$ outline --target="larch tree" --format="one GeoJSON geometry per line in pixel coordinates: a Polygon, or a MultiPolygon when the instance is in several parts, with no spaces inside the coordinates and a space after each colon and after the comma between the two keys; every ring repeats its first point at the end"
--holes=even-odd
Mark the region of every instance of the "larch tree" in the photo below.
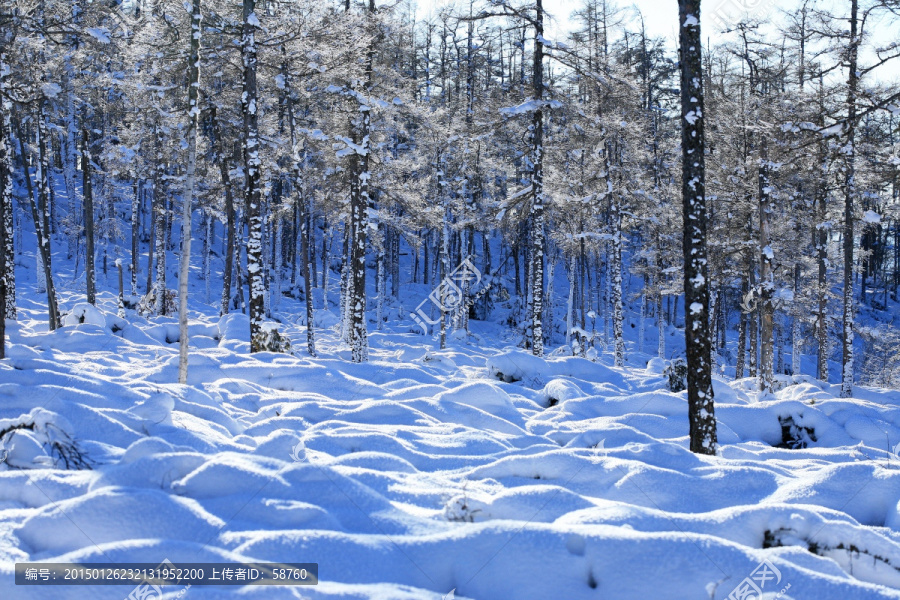
{"type": "Polygon", "coordinates": [[[709,316],[709,296],[706,249],[707,221],[705,190],[705,135],[704,131],[702,49],[700,31],[700,0],[679,0],[679,45],[681,98],[682,182],[685,315],[685,332],[687,363],[687,384],[690,430],[690,448],[693,453],[716,454],[717,440],[712,381],[711,346],[709,316]]]}

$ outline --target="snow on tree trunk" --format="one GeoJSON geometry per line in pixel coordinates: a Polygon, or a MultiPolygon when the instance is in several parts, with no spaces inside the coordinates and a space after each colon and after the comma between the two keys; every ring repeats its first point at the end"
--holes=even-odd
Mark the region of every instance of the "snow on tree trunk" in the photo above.
{"type": "Polygon", "coordinates": [[[386,291],[385,256],[384,244],[388,243],[386,236],[386,231],[383,230],[381,243],[377,251],[377,263],[376,286],[377,301],[376,304],[376,327],[380,332],[383,328],[384,310],[384,303],[386,291]]]}
{"type": "MultiPolygon", "coordinates": [[[[186,170],[186,181],[182,200],[183,204],[182,219],[182,243],[179,276],[179,362],[178,379],[181,384],[187,384],[188,360],[188,286],[190,270],[192,231],[192,208],[194,196],[197,155],[197,142],[199,119],[200,65],[201,15],[201,0],[193,0],[191,15],[191,31],[189,61],[188,112],[188,125],[186,133],[188,148],[188,158],[186,170]]],[[[207,296],[208,294],[208,276],[207,278],[207,296]]]]}
{"type": "Polygon", "coordinates": [[[40,209],[42,213],[43,225],[43,230],[49,241],[54,229],[51,219],[51,210],[52,194],[49,161],[49,153],[47,147],[47,119],[45,109],[47,99],[41,98],[38,102],[38,113],[36,121],[36,130],[38,147],[37,178],[39,187],[40,209]]]}
{"type": "MultiPolygon", "coordinates": [[[[49,237],[45,234],[41,218],[32,188],[30,174],[27,167],[24,139],[20,131],[16,131],[20,142],[21,154],[27,183],[29,200],[38,246],[37,259],[38,271],[43,277],[44,287],[48,300],[48,315],[49,329],[54,330],[61,326],[50,261],[50,248],[49,237]]],[[[41,282],[38,280],[39,292],[41,282]]]]}
{"type": "Polygon", "coordinates": [[[140,226],[141,204],[140,200],[141,188],[141,184],[140,180],[136,175],[133,182],[132,191],[131,222],[131,262],[130,266],[131,276],[131,295],[137,295],[137,289],[138,263],[140,251],[139,245],[140,239],[140,226]]]}
{"type": "Polygon", "coordinates": [[[846,143],[842,150],[845,162],[843,183],[844,205],[843,258],[842,363],[840,397],[851,398],[853,389],[854,365],[853,339],[854,313],[853,287],[854,231],[853,212],[856,193],[856,183],[855,160],[856,156],[855,139],[858,85],[860,75],[857,69],[858,50],[860,41],[858,31],[858,0],[851,0],[850,37],[847,48],[848,71],[847,92],[847,118],[846,122],[847,138],[846,143]]]}
{"type": "MultiPolygon", "coordinates": [[[[817,300],[816,323],[817,355],[817,364],[816,377],[823,381],[828,382],[828,354],[827,295],[828,291],[827,272],[828,262],[827,249],[829,229],[826,223],[827,215],[827,190],[824,182],[820,180],[816,184],[816,229],[814,234],[815,238],[817,270],[817,283],[816,290],[817,300]]],[[[827,173],[827,155],[825,147],[825,141],[821,140],[818,145],[818,162],[821,166],[823,173],[827,173]]],[[[823,109],[820,123],[824,124],[824,111],[823,109]]]]}
{"type": "MultiPolygon", "coordinates": [[[[746,355],[747,332],[749,317],[742,309],[740,315],[737,354],[735,366],[735,379],[742,379],[744,374],[746,355]]],[[[749,290],[746,278],[741,280],[741,297],[745,297],[749,290]]]]}
{"type": "Polygon", "coordinates": [[[544,256],[544,202],[543,179],[543,112],[540,107],[543,100],[543,15],[542,0],[536,0],[534,55],[533,64],[533,98],[539,109],[534,111],[532,126],[532,187],[533,199],[531,207],[531,251],[530,255],[532,338],[532,353],[536,356],[543,356],[544,350],[542,319],[543,314],[544,256]]]}
{"type": "Polygon", "coordinates": [[[311,216],[308,202],[302,197],[298,199],[301,208],[300,219],[301,233],[300,231],[301,244],[299,261],[302,260],[304,282],[307,329],[307,349],[310,356],[316,357],[315,338],[315,328],[314,310],[312,294],[312,269],[309,249],[312,241],[310,228],[311,216]]]}
{"type": "Polygon", "coordinates": [[[775,290],[774,275],[774,253],[770,243],[770,219],[771,209],[770,167],[768,159],[767,137],[761,134],[760,139],[758,174],[759,194],[759,215],[760,291],[758,305],[760,320],[760,349],[759,390],[764,395],[772,394],[774,387],[774,361],[773,299],[775,290]]]}
{"type": "Polygon", "coordinates": [[[283,237],[283,227],[284,219],[279,216],[274,218],[272,226],[274,230],[274,264],[272,268],[273,291],[272,310],[279,311],[282,292],[282,268],[284,263],[284,259],[282,251],[283,237]]]}
{"type": "Polygon", "coordinates": [[[83,192],[86,247],[86,258],[85,262],[86,274],[86,288],[87,303],[96,304],[95,259],[94,209],[91,173],[91,158],[88,131],[85,127],[82,131],[82,158],[83,192]]]}
{"type": "MultiPolygon", "coordinates": [[[[446,346],[447,313],[446,308],[447,300],[446,296],[447,286],[443,283],[450,271],[450,218],[451,218],[449,206],[444,195],[443,188],[443,184],[439,184],[441,190],[440,197],[444,199],[445,204],[443,225],[441,229],[441,238],[440,269],[438,278],[440,291],[440,312],[440,348],[445,350],[446,346]]],[[[443,182],[443,174],[439,173],[438,178],[443,182]]]]}
{"type": "Polygon", "coordinates": [[[623,300],[622,249],[623,243],[621,225],[621,214],[618,203],[620,198],[613,197],[610,208],[610,218],[613,229],[613,239],[611,243],[610,280],[613,317],[614,363],[616,367],[624,367],[625,361],[624,321],[623,300]]]}
{"type": "Polygon", "coordinates": [[[245,196],[248,223],[247,256],[247,267],[249,287],[250,347],[252,353],[264,350],[264,338],[263,324],[265,313],[265,287],[262,250],[263,220],[260,193],[261,164],[259,153],[257,102],[257,52],[255,38],[255,31],[258,21],[255,11],[255,0],[243,0],[242,56],[243,78],[242,108],[244,137],[243,144],[246,177],[245,196]]]}
{"type": "Polygon", "coordinates": [[[155,132],[156,138],[156,159],[153,190],[155,242],[156,264],[155,303],[155,312],[159,315],[167,315],[167,308],[165,300],[167,291],[166,274],[166,255],[167,251],[166,242],[166,200],[164,196],[163,183],[165,165],[162,152],[163,142],[161,129],[157,127],[155,132]]]}
{"type": "Polygon", "coordinates": [[[663,312],[663,295],[661,290],[657,294],[656,312],[658,340],[657,354],[660,359],[665,359],[666,350],[665,335],[665,320],[663,312]]]}
{"type": "Polygon", "coordinates": [[[0,52],[0,100],[2,104],[3,114],[0,118],[0,312],[0,346],[0,358],[5,358],[6,354],[5,324],[7,318],[15,318],[15,313],[10,317],[8,313],[10,287],[8,273],[8,265],[15,262],[11,227],[7,228],[7,221],[11,223],[12,201],[12,180],[13,172],[10,158],[9,113],[10,104],[5,99],[3,95],[3,78],[5,73],[2,52],[0,52]]]}
{"type": "Polygon", "coordinates": [[[206,224],[204,240],[204,249],[203,258],[204,262],[203,271],[203,277],[205,285],[205,302],[209,305],[211,297],[211,261],[213,236],[215,230],[214,221],[211,215],[205,213],[205,220],[206,224]]]}
{"type": "MultiPolygon", "coordinates": [[[[0,252],[5,257],[0,267],[0,280],[3,286],[3,296],[0,300],[0,311],[4,312],[6,319],[17,319],[16,303],[14,231],[13,224],[13,179],[11,115],[12,103],[4,94],[4,79],[6,71],[4,57],[0,50],[0,110],[0,169],[0,252]]],[[[5,322],[0,324],[5,327],[5,322]]]]}
{"type": "Polygon", "coordinates": [[[368,164],[370,114],[368,106],[360,106],[354,129],[356,143],[361,146],[366,154],[354,156],[356,185],[352,189],[350,206],[351,214],[350,266],[348,276],[348,341],[351,348],[351,361],[356,362],[366,362],[368,358],[368,349],[367,328],[365,316],[366,306],[366,255],[367,243],[369,191],[368,183],[369,179],[368,164]]]}
{"type": "Polygon", "coordinates": [[[686,351],[688,368],[688,396],[691,452],[715,455],[717,443],[716,425],[711,370],[711,342],[709,328],[709,294],[707,268],[707,220],[705,194],[704,127],[700,23],[700,0],[679,0],[679,52],[681,99],[683,228],[686,351]]]}
{"type": "Polygon", "coordinates": [[[66,117],[66,127],[63,142],[64,155],[62,159],[64,180],[68,202],[68,221],[67,225],[68,251],[68,258],[73,258],[77,252],[80,224],[78,205],[78,195],[75,172],[78,158],[77,140],[79,134],[76,121],[75,108],[75,92],[72,81],[74,73],[69,52],[65,57],[64,74],[66,117]]]}
{"type": "Polygon", "coordinates": [[[646,304],[646,294],[642,294],[641,299],[639,323],[638,336],[638,353],[644,353],[644,341],[645,329],[646,313],[647,309],[646,304]]]}
{"type": "Polygon", "coordinates": [[[794,270],[794,304],[792,313],[791,330],[792,345],[791,354],[791,373],[798,376],[801,372],[802,335],[801,328],[801,311],[799,303],[800,288],[801,266],[799,262],[796,262],[794,270]]]}
{"type": "Polygon", "coordinates": [[[570,258],[569,263],[568,275],[569,283],[569,292],[567,301],[566,324],[566,334],[565,343],[567,347],[571,347],[571,336],[573,328],[574,307],[575,283],[576,276],[575,269],[576,261],[574,253],[570,258]]]}

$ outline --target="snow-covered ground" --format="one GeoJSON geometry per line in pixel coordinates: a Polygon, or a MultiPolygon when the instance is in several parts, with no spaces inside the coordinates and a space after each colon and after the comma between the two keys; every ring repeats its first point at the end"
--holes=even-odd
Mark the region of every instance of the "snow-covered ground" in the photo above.
{"type": "Polygon", "coordinates": [[[0,466],[0,598],[123,599],[128,587],[16,587],[11,580],[15,561],[160,562],[278,561],[319,563],[320,585],[300,588],[166,588],[167,597],[440,599],[455,589],[455,597],[488,600],[631,598],[723,599],[763,565],[765,598],[841,599],[900,598],[900,459],[891,450],[900,440],[900,392],[859,389],[853,400],[840,400],[834,387],[802,377],[771,400],[758,401],[751,381],[715,382],[721,456],[697,456],[688,451],[685,394],[666,391],[660,363],[632,354],[631,367],[616,370],[602,353],[597,361],[571,357],[541,360],[503,344],[499,326],[474,321],[470,338],[455,337],[442,352],[433,340],[403,328],[371,333],[371,363],[352,364],[334,329],[319,331],[320,359],[304,357],[304,326],[286,325],[298,356],[248,353],[246,316],[193,315],[189,385],[177,381],[177,328],[173,319],[116,318],[112,295],[101,293],[100,310],[73,309],[81,295],[62,286],[62,308],[73,315],[65,327],[48,334],[42,303],[23,300],[22,318],[10,331],[9,359],[0,363],[0,429],[34,423],[33,430],[19,429],[4,437],[8,463],[0,466]],[[65,469],[52,442],[78,447],[91,469],[65,469]]]}

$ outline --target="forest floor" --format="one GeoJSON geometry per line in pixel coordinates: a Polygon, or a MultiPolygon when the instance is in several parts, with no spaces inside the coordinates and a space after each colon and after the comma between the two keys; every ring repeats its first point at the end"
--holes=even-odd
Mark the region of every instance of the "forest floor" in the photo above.
{"type": "MultiPolygon", "coordinates": [[[[281,328],[294,342],[294,354],[248,354],[248,322],[242,313],[220,319],[211,306],[193,304],[189,385],[177,385],[177,327],[174,318],[116,317],[114,296],[103,291],[97,309],[85,309],[76,285],[59,284],[67,326],[47,333],[44,304],[23,277],[20,319],[9,332],[9,359],[0,362],[0,431],[25,424],[2,438],[6,459],[0,467],[0,594],[3,598],[120,599],[131,591],[121,586],[15,586],[11,575],[15,561],[98,562],[188,562],[265,561],[318,563],[320,582],[316,587],[164,588],[168,598],[435,599],[510,600],[624,598],[721,599],[755,584],[770,598],[841,599],[900,598],[900,461],[893,448],[900,440],[900,392],[858,388],[855,399],[837,399],[837,388],[802,376],[781,381],[786,386],[770,399],[758,399],[751,380],[715,381],[720,455],[708,458],[688,452],[686,394],[667,392],[661,361],[632,352],[628,368],[612,368],[609,356],[536,358],[511,346],[501,325],[472,321],[470,336],[453,336],[445,350],[407,326],[380,332],[370,323],[371,361],[353,365],[330,313],[319,313],[319,359],[305,356],[305,326],[287,322],[281,328]],[[67,470],[54,441],[71,451],[67,470]]],[[[301,314],[300,303],[286,298],[282,314],[301,314]]]]}

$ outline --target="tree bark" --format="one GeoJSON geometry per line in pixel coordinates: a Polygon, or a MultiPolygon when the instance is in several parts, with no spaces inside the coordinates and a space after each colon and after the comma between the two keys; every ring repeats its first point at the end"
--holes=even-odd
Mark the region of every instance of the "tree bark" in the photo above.
{"type": "Polygon", "coordinates": [[[542,0],[536,0],[535,30],[533,72],[533,97],[538,106],[533,114],[532,131],[532,184],[533,200],[531,208],[531,285],[532,353],[536,356],[543,356],[544,350],[542,319],[543,308],[544,262],[544,202],[543,179],[543,112],[542,107],[544,86],[543,81],[543,15],[542,0]]]}
{"type": "Polygon", "coordinates": [[[242,57],[243,79],[242,109],[244,137],[244,155],[246,178],[245,197],[248,224],[247,255],[247,267],[250,292],[249,306],[250,314],[250,351],[255,352],[264,350],[262,325],[265,317],[265,287],[262,248],[263,223],[260,194],[261,162],[259,156],[259,145],[257,105],[257,51],[255,39],[255,30],[258,19],[255,13],[256,0],[243,0],[242,57]]]}
{"type": "Polygon", "coordinates": [[[711,342],[709,334],[709,299],[706,240],[707,218],[705,198],[704,129],[700,23],[700,0],[679,0],[679,18],[682,154],[683,233],[686,347],[688,374],[687,378],[691,452],[715,455],[717,443],[716,425],[711,370],[711,342]]]}
{"type": "Polygon", "coordinates": [[[854,319],[853,281],[854,237],[854,204],[856,192],[855,171],[855,139],[857,99],[859,78],[857,64],[859,43],[858,0],[851,0],[850,37],[847,48],[848,58],[847,133],[847,142],[843,150],[846,162],[844,172],[843,186],[844,198],[843,267],[842,359],[841,386],[840,394],[842,398],[852,397],[854,370],[853,333],[854,319]]]}
{"type": "Polygon", "coordinates": [[[186,133],[188,152],[185,189],[183,194],[182,229],[182,244],[180,261],[179,282],[179,383],[186,385],[188,370],[188,284],[190,269],[192,230],[192,207],[195,189],[195,181],[197,150],[197,139],[200,110],[199,105],[200,75],[201,0],[192,0],[191,33],[188,71],[189,75],[188,102],[188,125],[186,133]]]}
{"type": "Polygon", "coordinates": [[[91,158],[89,143],[89,133],[85,127],[82,131],[82,162],[83,184],[84,213],[86,246],[86,258],[85,263],[86,273],[87,303],[96,304],[95,261],[94,211],[91,176],[91,158]]]}

